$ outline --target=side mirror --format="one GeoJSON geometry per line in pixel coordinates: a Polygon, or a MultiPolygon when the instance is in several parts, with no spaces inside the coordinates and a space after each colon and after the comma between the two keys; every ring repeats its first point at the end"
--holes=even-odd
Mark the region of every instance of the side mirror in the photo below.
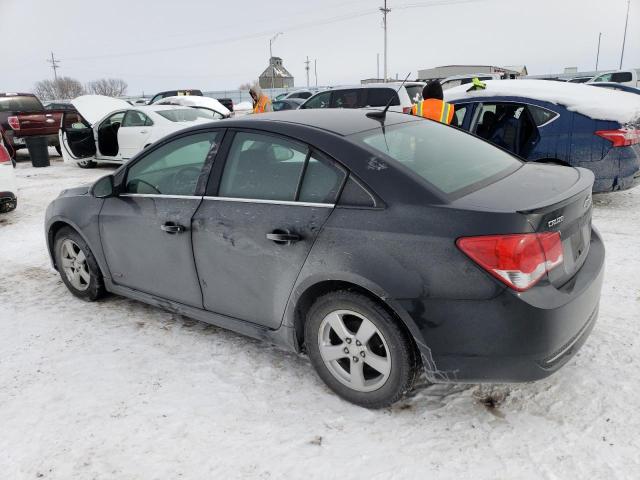
{"type": "Polygon", "coordinates": [[[113,175],[108,175],[101,178],[96,182],[93,185],[90,190],[90,192],[94,197],[99,198],[107,198],[115,196],[114,179],[113,175]]]}

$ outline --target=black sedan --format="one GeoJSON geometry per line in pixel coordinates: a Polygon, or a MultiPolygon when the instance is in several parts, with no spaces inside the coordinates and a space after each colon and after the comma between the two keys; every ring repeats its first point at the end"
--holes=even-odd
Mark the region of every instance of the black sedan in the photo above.
{"type": "Polygon", "coordinates": [[[565,364],[587,339],[597,316],[604,266],[604,245],[591,223],[592,172],[583,169],[524,163],[512,155],[458,129],[391,111],[384,117],[365,110],[304,110],[259,115],[198,126],[172,135],[150,146],[114,173],[87,187],[66,190],[48,206],[45,225],[50,255],[68,289],[78,297],[95,301],[107,291],[132,298],[307,354],[326,385],[349,401],[371,408],[389,405],[408,393],[421,369],[432,382],[518,382],[544,378],[565,364]]]}

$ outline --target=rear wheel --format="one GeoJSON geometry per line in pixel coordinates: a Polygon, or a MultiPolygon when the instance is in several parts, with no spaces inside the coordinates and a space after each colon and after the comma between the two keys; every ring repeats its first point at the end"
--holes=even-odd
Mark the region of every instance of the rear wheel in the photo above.
{"type": "Polygon", "coordinates": [[[314,368],[325,383],[342,398],[366,408],[382,408],[397,401],[410,391],[416,378],[417,366],[415,350],[408,336],[397,323],[395,318],[377,303],[365,296],[354,292],[338,291],[321,296],[308,311],[305,329],[305,344],[314,368]]]}
{"type": "Polygon", "coordinates": [[[77,164],[80,168],[88,169],[89,168],[94,168],[97,164],[97,162],[89,160],[80,160],[82,161],[78,161],[77,164]]]}
{"type": "Polygon", "coordinates": [[[103,296],[105,290],[101,273],[96,261],[89,247],[82,237],[74,230],[68,227],[64,227],[55,235],[54,250],[57,267],[63,281],[72,294],[88,301],[94,301],[103,296]]]}

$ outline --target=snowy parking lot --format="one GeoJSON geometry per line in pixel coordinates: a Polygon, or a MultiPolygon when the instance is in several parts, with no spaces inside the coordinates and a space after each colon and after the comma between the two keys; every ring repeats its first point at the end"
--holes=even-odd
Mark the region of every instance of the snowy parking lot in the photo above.
{"type": "Polygon", "coordinates": [[[34,169],[24,155],[16,171],[20,188],[17,210],[0,218],[0,479],[211,479],[252,478],[275,479],[427,478],[486,479],[640,479],[640,189],[594,197],[594,223],[603,235],[607,250],[607,267],[599,320],[585,346],[573,360],[549,379],[530,384],[503,386],[423,386],[409,399],[387,410],[369,411],[340,400],[317,378],[307,358],[284,352],[268,345],[128,299],[110,296],[94,304],[73,298],[49,263],[42,224],[46,206],[63,189],[92,181],[114,169],[106,165],[89,171],[67,165],[54,156],[51,168],[34,169]]]}

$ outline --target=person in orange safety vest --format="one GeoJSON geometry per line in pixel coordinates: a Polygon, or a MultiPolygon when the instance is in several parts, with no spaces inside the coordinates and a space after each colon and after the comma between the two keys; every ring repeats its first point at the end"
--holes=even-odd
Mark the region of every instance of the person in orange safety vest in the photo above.
{"type": "Polygon", "coordinates": [[[442,87],[439,81],[429,81],[423,90],[423,100],[413,105],[411,113],[413,115],[419,116],[447,124],[451,124],[454,114],[454,107],[453,105],[443,101],[443,92],[442,87]]]}
{"type": "Polygon", "coordinates": [[[253,100],[253,114],[269,112],[273,111],[270,99],[264,94],[258,85],[254,85],[254,86],[250,88],[249,92],[253,100]]]}

